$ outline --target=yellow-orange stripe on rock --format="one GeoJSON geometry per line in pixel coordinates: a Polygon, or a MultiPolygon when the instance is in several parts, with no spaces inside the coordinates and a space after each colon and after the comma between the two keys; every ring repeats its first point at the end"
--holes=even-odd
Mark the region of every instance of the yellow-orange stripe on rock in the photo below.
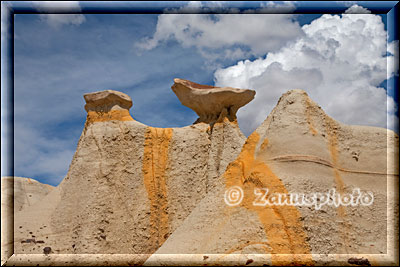
{"type": "Polygon", "coordinates": [[[101,122],[114,120],[123,121],[133,121],[133,119],[127,109],[123,109],[119,110],[111,110],[107,112],[93,111],[89,111],[87,115],[87,119],[86,120],[88,124],[95,122],[101,122]]]}
{"type": "MultiPolygon", "coordinates": [[[[341,177],[339,170],[338,162],[337,137],[335,121],[326,115],[325,119],[326,123],[326,130],[328,138],[328,145],[331,157],[334,173],[334,180],[336,189],[340,195],[343,195],[345,190],[345,185],[341,177]]],[[[341,237],[345,246],[345,251],[347,252],[350,243],[348,239],[349,238],[350,226],[345,221],[340,231],[341,237]]],[[[344,206],[340,206],[336,209],[340,218],[345,219],[346,215],[346,210],[344,206]]]]}
{"type": "MultiPolygon", "coordinates": [[[[258,133],[254,132],[248,138],[242,149],[241,153],[236,160],[229,164],[224,175],[227,188],[234,186],[240,186],[244,192],[244,197],[241,206],[256,212],[263,226],[268,239],[268,244],[271,249],[271,259],[273,265],[313,265],[310,246],[306,240],[306,233],[304,232],[300,214],[296,207],[287,205],[280,206],[276,205],[262,207],[253,205],[255,199],[254,188],[268,188],[270,194],[276,193],[285,194],[289,194],[282,182],[271,170],[267,164],[255,157],[255,152],[256,146],[260,138],[258,133]],[[288,254],[282,257],[277,254],[288,254]]],[[[267,147],[267,141],[264,140],[262,147],[267,147]]]]}
{"type": "Polygon", "coordinates": [[[313,119],[312,121],[312,116],[311,112],[312,106],[309,99],[307,97],[306,102],[306,110],[305,110],[307,122],[309,126],[309,129],[313,136],[317,135],[318,132],[317,131],[314,126],[313,119]]]}
{"type": "Polygon", "coordinates": [[[144,152],[142,169],[145,187],[150,201],[150,243],[153,249],[159,248],[165,241],[168,237],[169,233],[168,201],[167,197],[168,195],[166,183],[166,176],[165,172],[168,165],[168,151],[172,136],[172,128],[158,128],[148,127],[145,134],[144,152]]]}

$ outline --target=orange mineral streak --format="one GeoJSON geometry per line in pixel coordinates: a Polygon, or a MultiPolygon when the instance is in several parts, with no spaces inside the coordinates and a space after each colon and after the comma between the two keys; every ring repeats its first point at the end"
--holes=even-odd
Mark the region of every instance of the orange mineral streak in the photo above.
{"type": "MultiPolygon", "coordinates": [[[[326,130],[328,138],[328,145],[331,157],[333,167],[334,175],[334,180],[336,187],[337,192],[342,196],[345,192],[345,185],[341,177],[338,164],[337,134],[336,129],[337,127],[332,118],[326,117],[326,130]]],[[[342,227],[340,232],[345,247],[346,253],[349,246],[349,242],[348,238],[349,236],[350,226],[345,222],[342,227]]],[[[346,210],[344,206],[339,206],[337,209],[338,215],[341,219],[345,219],[346,215],[346,210]]]]}
{"type": "Polygon", "coordinates": [[[309,99],[307,97],[306,102],[306,110],[305,110],[307,122],[309,126],[309,129],[313,136],[317,135],[318,132],[317,131],[315,128],[312,118],[311,112],[312,106],[309,99]]]}
{"type": "Polygon", "coordinates": [[[226,117],[220,117],[213,125],[213,126],[222,125],[228,123],[238,126],[238,124],[237,119],[230,120],[229,118],[225,116],[226,117]]]}
{"type": "Polygon", "coordinates": [[[266,148],[268,144],[268,140],[266,137],[260,147],[260,151],[264,151],[266,148]]]}
{"type": "Polygon", "coordinates": [[[123,121],[133,121],[133,119],[127,109],[122,109],[120,110],[111,110],[106,112],[96,111],[88,111],[87,118],[86,120],[88,124],[96,122],[101,122],[114,120],[123,121]]]}
{"type": "Polygon", "coordinates": [[[143,173],[144,182],[150,203],[150,243],[153,249],[159,248],[165,241],[168,237],[170,228],[169,226],[168,205],[168,193],[166,183],[166,170],[168,167],[168,151],[172,136],[172,128],[158,128],[148,127],[145,136],[143,163],[142,171],[143,173]]]}
{"type": "MultiPolygon", "coordinates": [[[[254,188],[269,188],[268,196],[274,193],[288,194],[288,192],[280,179],[274,174],[266,163],[256,158],[255,153],[256,147],[260,138],[257,132],[253,132],[248,138],[242,149],[241,153],[236,160],[230,163],[224,175],[227,189],[233,186],[240,186],[244,192],[244,197],[241,206],[257,213],[260,220],[264,227],[270,249],[272,265],[313,265],[310,246],[306,240],[306,235],[303,229],[303,225],[300,219],[300,214],[296,207],[287,205],[255,206],[253,203],[257,197],[254,193],[254,188]],[[277,254],[288,254],[283,256],[277,254]],[[302,255],[293,255],[295,254],[304,254],[302,255]]],[[[265,148],[269,141],[264,141],[261,147],[265,148]]]]}

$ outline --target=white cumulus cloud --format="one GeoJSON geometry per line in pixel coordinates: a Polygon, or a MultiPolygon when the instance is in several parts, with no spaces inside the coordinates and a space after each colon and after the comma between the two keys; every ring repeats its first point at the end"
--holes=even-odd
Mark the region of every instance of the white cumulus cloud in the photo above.
{"type": "Polygon", "coordinates": [[[85,17],[81,14],[40,14],[41,19],[47,23],[51,26],[55,27],[59,27],[66,24],[79,25],[85,21],[85,17]]]}
{"type": "Polygon", "coordinates": [[[85,21],[85,18],[83,14],[56,14],[61,11],[70,12],[80,12],[81,8],[78,1],[35,1],[33,3],[35,8],[39,11],[50,14],[39,14],[41,20],[45,21],[47,23],[51,26],[56,27],[56,28],[66,24],[79,25],[85,21]]]}
{"type": "Polygon", "coordinates": [[[345,11],[345,14],[369,14],[372,12],[366,8],[363,7],[356,4],[353,5],[345,11]]]}
{"type": "Polygon", "coordinates": [[[268,1],[266,2],[262,2],[260,5],[263,10],[264,11],[269,12],[267,11],[277,10],[277,12],[290,12],[295,10],[296,8],[295,3],[298,1],[268,1]]]}
{"type": "Polygon", "coordinates": [[[195,47],[201,51],[205,55],[214,49],[226,48],[230,50],[224,55],[228,57],[240,57],[244,55],[254,55],[259,56],[271,51],[275,51],[288,42],[294,39],[302,34],[301,28],[297,22],[293,21],[293,15],[287,14],[218,14],[214,15],[204,14],[162,14],[158,18],[155,34],[134,44],[136,47],[145,50],[150,50],[158,46],[163,42],[170,40],[176,40],[184,47],[195,47]],[[248,50],[238,47],[231,49],[233,45],[244,46],[248,50]]]}
{"type": "Polygon", "coordinates": [[[387,51],[393,56],[389,57],[388,58],[388,76],[397,75],[398,77],[399,73],[398,74],[399,66],[399,40],[396,40],[391,42],[388,44],[387,51]]]}
{"type": "Polygon", "coordinates": [[[295,42],[289,43],[276,52],[268,53],[265,57],[252,61],[248,60],[239,62],[235,65],[217,70],[214,75],[215,85],[255,89],[257,93],[255,99],[238,112],[239,124],[245,133],[249,134],[265,119],[277,102],[280,96],[287,91],[296,88],[303,89],[331,116],[343,123],[387,127],[387,100],[390,107],[397,108],[392,98],[388,97],[384,88],[379,86],[387,77],[387,61],[393,59],[393,55],[386,56],[387,48],[386,44],[387,36],[381,16],[369,14],[345,14],[341,16],[335,15],[325,15],[303,26],[304,35],[295,42]]]}

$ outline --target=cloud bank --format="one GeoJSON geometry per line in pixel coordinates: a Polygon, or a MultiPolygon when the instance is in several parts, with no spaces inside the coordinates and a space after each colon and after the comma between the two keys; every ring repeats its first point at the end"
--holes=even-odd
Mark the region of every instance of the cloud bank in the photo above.
{"type": "Polygon", "coordinates": [[[253,55],[258,56],[263,55],[271,51],[275,51],[291,40],[302,34],[301,28],[297,22],[293,20],[293,15],[281,14],[218,14],[214,15],[202,14],[162,14],[158,18],[156,30],[153,36],[145,38],[135,43],[135,47],[144,50],[150,50],[168,41],[173,40],[178,42],[184,47],[195,47],[201,52],[203,56],[211,58],[216,56],[217,49],[225,49],[222,51],[218,51],[218,57],[224,57],[237,59],[253,55]]]}
{"type": "MultiPolygon", "coordinates": [[[[385,125],[390,121],[394,121],[394,110],[398,109],[392,97],[388,97],[385,89],[379,85],[387,79],[387,61],[395,59],[392,54],[387,55],[387,35],[380,16],[369,14],[346,14],[342,15],[324,15],[301,28],[304,34],[295,41],[289,43],[276,52],[269,53],[262,59],[240,61],[232,66],[218,69],[215,73],[215,85],[254,89],[258,92],[253,102],[239,110],[238,115],[239,124],[246,134],[250,134],[266,117],[277,103],[279,96],[291,89],[304,89],[329,115],[343,123],[394,128],[395,124],[385,125]],[[387,106],[393,108],[388,113],[387,106]]],[[[394,51],[395,43],[389,45],[389,51],[394,51]]],[[[394,70],[389,74],[393,75],[394,70]]]]}

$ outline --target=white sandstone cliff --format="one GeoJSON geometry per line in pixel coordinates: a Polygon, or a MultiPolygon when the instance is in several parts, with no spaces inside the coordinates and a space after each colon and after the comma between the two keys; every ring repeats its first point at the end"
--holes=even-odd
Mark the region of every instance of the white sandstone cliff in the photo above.
{"type": "MultiPolygon", "coordinates": [[[[193,125],[180,128],[154,128],[133,120],[129,113],[132,102],[126,94],[110,90],[85,95],[87,120],[67,175],[62,183],[37,203],[15,215],[15,253],[43,254],[43,247],[51,247],[52,254],[137,254],[143,257],[117,261],[124,264],[266,264],[319,264],[338,260],[346,262],[349,256],[361,253],[377,255],[375,260],[383,261],[378,255],[393,250],[386,237],[395,236],[395,228],[387,226],[393,225],[395,204],[393,189],[398,185],[398,136],[389,130],[372,127],[344,125],[331,118],[301,90],[292,90],[283,95],[265,121],[246,140],[236,123],[236,110],[254,98],[254,91],[204,86],[177,78],[172,88],[183,104],[192,108],[200,117],[193,125]],[[257,188],[268,188],[271,193],[324,193],[333,188],[341,194],[350,193],[356,188],[374,195],[373,206],[325,206],[321,208],[298,206],[255,206],[257,188]],[[228,206],[225,201],[225,191],[237,185],[244,191],[243,201],[237,206],[228,206]],[[33,235],[42,243],[24,242],[33,235]],[[176,254],[180,254],[184,260],[177,262],[176,254]],[[210,99],[222,105],[211,104],[210,99]]],[[[368,258],[372,264],[375,258],[368,258]]]]}
{"type": "Polygon", "coordinates": [[[33,211],[17,213],[15,229],[16,234],[15,245],[18,253],[42,253],[42,246],[50,246],[54,253],[99,253],[150,254],[156,251],[192,211],[208,192],[214,188],[217,179],[224,172],[227,165],[237,156],[245,139],[238,126],[236,120],[229,120],[223,113],[212,123],[199,122],[183,128],[156,128],[147,126],[132,119],[128,109],[133,105],[128,95],[110,90],[85,95],[87,116],[87,120],[67,175],[54,192],[48,196],[48,203],[37,204],[37,209],[42,209],[41,205],[46,205],[46,215],[37,216],[33,211]],[[20,243],[29,237],[31,231],[39,240],[45,240],[45,244],[20,243]],[[36,221],[33,227],[32,220],[36,221]]]}
{"type": "MultiPolygon", "coordinates": [[[[398,136],[389,130],[373,127],[344,125],[332,119],[301,90],[291,90],[282,96],[277,105],[265,121],[248,138],[239,156],[229,164],[225,173],[220,177],[218,187],[207,195],[157,252],[150,257],[145,264],[169,264],[169,254],[179,253],[188,255],[185,259],[192,264],[212,264],[217,262],[224,264],[246,263],[249,259],[256,264],[309,264],[326,262],[326,258],[312,257],[311,254],[341,254],[346,255],[369,254],[386,254],[387,244],[393,244],[394,218],[394,192],[398,175],[398,136]],[[374,196],[374,204],[367,206],[325,206],[318,210],[313,206],[255,206],[254,202],[261,203],[253,191],[257,188],[269,188],[269,194],[304,193],[308,194],[316,192],[326,193],[333,188],[340,194],[352,193],[357,187],[363,192],[372,192],[374,196]],[[226,204],[224,197],[225,191],[233,186],[240,186],[244,192],[244,197],[240,205],[231,207],[226,204]],[[391,228],[389,235],[386,230],[391,228]],[[254,254],[251,258],[248,254],[254,254]],[[276,254],[288,254],[282,256],[276,254]],[[292,254],[304,254],[299,256],[292,254]]],[[[330,260],[343,260],[340,255],[330,260]]],[[[368,259],[373,263],[374,257],[368,259]]]]}

